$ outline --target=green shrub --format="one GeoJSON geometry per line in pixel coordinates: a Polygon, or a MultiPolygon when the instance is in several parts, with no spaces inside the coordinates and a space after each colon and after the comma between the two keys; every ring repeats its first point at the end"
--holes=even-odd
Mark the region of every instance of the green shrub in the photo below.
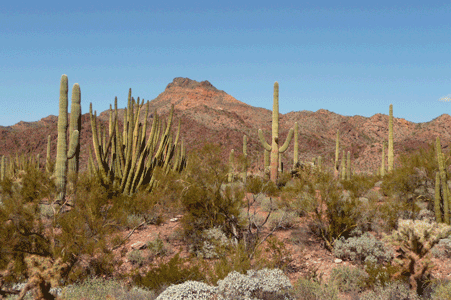
{"type": "Polygon", "coordinates": [[[140,267],[144,264],[145,260],[145,259],[142,255],[141,251],[139,250],[132,250],[127,256],[128,261],[137,266],[140,267]]]}
{"type": "Polygon", "coordinates": [[[190,267],[184,267],[183,265],[188,260],[179,258],[179,254],[177,254],[167,263],[162,263],[157,267],[150,270],[145,276],[141,276],[139,273],[132,276],[134,283],[141,287],[145,287],[158,292],[162,290],[163,288],[172,284],[179,284],[189,280],[198,281],[203,281],[207,279],[197,264],[190,267]]]}
{"type": "Polygon", "coordinates": [[[365,293],[360,296],[360,300],[385,300],[389,299],[398,300],[402,300],[406,299],[411,300],[419,300],[421,299],[416,293],[409,290],[409,285],[405,283],[400,282],[392,282],[384,287],[378,286],[373,290],[365,293]]]}
{"type": "Polygon", "coordinates": [[[370,177],[363,175],[353,175],[351,180],[347,180],[341,181],[344,190],[350,191],[354,196],[355,197],[363,197],[366,192],[367,192],[374,187],[374,185],[377,180],[378,179],[370,177]]]}
{"type": "Polygon", "coordinates": [[[297,225],[299,220],[297,214],[294,212],[288,212],[284,210],[278,210],[273,212],[269,218],[268,222],[271,229],[275,228],[278,229],[288,229],[293,228],[297,225]]]}
{"type": "MultiPolygon", "coordinates": [[[[391,283],[394,277],[394,275],[400,271],[400,268],[396,266],[393,266],[389,263],[373,263],[369,262],[365,264],[365,271],[368,275],[368,278],[366,280],[366,284],[367,288],[372,289],[377,286],[384,287],[391,283]]],[[[400,277],[405,281],[407,277],[400,277]]]]}
{"type": "Polygon", "coordinates": [[[82,299],[97,300],[113,299],[118,300],[127,300],[131,299],[142,300],[153,300],[157,297],[155,292],[140,288],[135,287],[130,289],[125,287],[125,285],[115,280],[107,280],[100,278],[88,278],[88,279],[79,284],[64,287],[61,292],[61,298],[65,300],[78,300],[82,299]]]}
{"type": "Polygon", "coordinates": [[[152,241],[150,241],[147,243],[147,247],[153,256],[164,256],[168,254],[169,254],[169,250],[166,248],[162,239],[161,240],[159,234],[158,237],[152,241]]]}
{"type": "Polygon", "coordinates": [[[302,300],[321,300],[325,299],[332,300],[339,300],[339,293],[338,288],[334,285],[321,284],[320,282],[303,278],[300,278],[295,285],[293,294],[297,299],[302,300]]]}
{"type": "Polygon", "coordinates": [[[188,242],[199,248],[202,246],[203,241],[201,237],[203,231],[214,227],[218,227],[225,233],[227,237],[231,237],[234,231],[239,231],[238,217],[240,213],[240,209],[243,205],[244,191],[239,188],[232,189],[228,185],[223,193],[221,193],[221,185],[226,183],[227,177],[227,170],[218,157],[220,150],[217,146],[207,144],[199,153],[197,157],[193,155],[190,159],[190,166],[186,176],[183,180],[187,183],[184,191],[181,196],[181,202],[185,210],[185,214],[181,220],[181,224],[188,242]]]}
{"type": "Polygon", "coordinates": [[[366,285],[366,281],[369,275],[363,270],[358,268],[351,268],[347,266],[340,266],[332,269],[330,281],[335,283],[334,284],[339,287],[340,292],[350,293],[348,292],[360,292],[364,290],[366,285]]]}
{"type": "Polygon", "coordinates": [[[335,244],[334,249],[334,254],[335,256],[344,260],[350,260],[362,264],[367,262],[374,263],[378,263],[389,262],[394,256],[391,249],[386,248],[382,242],[378,240],[372,235],[367,232],[359,237],[351,237],[347,239],[342,238],[338,240],[335,244]]]}
{"type": "Polygon", "coordinates": [[[441,283],[437,285],[432,293],[431,298],[433,300],[451,299],[451,281],[446,282],[442,283],[441,283]]]}
{"type": "Polygon", "coordinates": [[[353,229],[355,229],[358,225],[359,214],[361,214],[359,206],[359,200],[352,196],[347,199],[344,197],[340,197],[336,183],[332,181],[329,174],[324,174],[319,184],[321,197],[318,207],[315,210],[315,219],[309,226],[313,233],[323,239],[328,250],[332,251],[335,243],[340,237],[348,238],[353,229]],[[324,204],[327,208],[324,212],[324,204]]]}

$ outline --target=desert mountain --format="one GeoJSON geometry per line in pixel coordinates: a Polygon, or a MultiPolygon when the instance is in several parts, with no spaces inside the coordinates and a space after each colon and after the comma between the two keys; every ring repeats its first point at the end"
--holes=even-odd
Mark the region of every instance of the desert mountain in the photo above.
{"type": "MultiPolygon", "coordinates": [[[[173,80],[159,96],[149,102],[149,121],[150,125],[155,111],[166,120],[173,103],[175,108],[172,130],[175,134],[179,119],[181,123],[181,137],[185,143],[188,153],[200,148],[207,142],[217,143],[221,145],[223,162],[227,163],[231,148],[238,152],[242,151],[243,134],[248,136],[248,153],[253,161],[253,169],[263,169],[263,148],[260,144],[257,132],[259,128],[264,131],[267,143],[270,141],[272,112],[266,109],[251,106],[236,99],[225,92],[217,89],[208,81],[197,82],[188,78],[177,77],[173,80]]],[[[343,150],[351,152],[352,165],[357,172],[374,171],[381,164],[382,141],[388,141],[388,106],[386,114],[376,114],[369,118],[357,115],[351,117],[338,115],[323,108],[315,112],[299,111],[279,115],[279,131],[282,144],[285,140],[289,130],[297,121],[299,125],[299,160],[310,161],[317,156],[322,155],[323,165],[331,166],[335,155],[335,139],[337,130],[340,130],[340,160],[343,150]]],[[[51,151],[53,160],[56,156],[57,124],[57,116],[52,115],[35,122],[20,122],[12,126],[4,127],[0,126],[0,155],[13,156],[17,153],[40,154],[42,166],[45,161],[47,142],[47,135],[51,135],[52,144],[51,151]]],[[[399,163],[399,155],[423,148],[440,136],[443,148],[447,149],[451,141],[451,116],[444,114],[429,122],[421,123],[413,123],[401,118],[396,118],[396,110],[401,108],[394,107],[394,144],[395,166],[399,163]]],[[[92,137],[89,113],[82,114],[81,149],[81,171],[86,170],[89,146],[92,150],[92,137]]],[[[290,169],[293,159],[294,138],[288,149],[282,156],[285,167],[290,169]]],[[[108,108],[98,115],[102,124],[107,125],[108,119],[108,108]]],[[[82,112],[89,111],[89,103],[85,103],[81,98],[82,112]]],[[[118,107],[126,107],[126,100],[118,99],[118,107]]],[[[119,120],[123,120],[124,109],[119,109],[119,120]]],[[[139,119],[144,120],[145,116],[143,112],[139,119]]],[[[57,98],[54,105],[58,105],[57,98]]]]}

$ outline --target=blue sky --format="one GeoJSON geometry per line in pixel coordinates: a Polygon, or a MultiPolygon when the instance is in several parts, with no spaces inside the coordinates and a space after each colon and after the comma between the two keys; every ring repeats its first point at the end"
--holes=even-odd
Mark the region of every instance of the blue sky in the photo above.
{"type": "Polygon", "coordinates": [[[428,122],[444,113],[451,114],[451,3],[447,1],[410,1],[157,1],[122,1],[118,5],[111,1],[106,5],[95,1],[47,1],[39,2],[9,1],[0,7],[0,125],[9,126],[21,121],[36,121],[51,114],[58,115],[59,82],[62,74],[68,74],[70,94],[73,83],[80,83],[82,98],[82,113],[88,112],[90,101],[96,111],[106,110],[117,95],[119,107],[125,107],[128,88],[132,88],[133,96],[151,100],[158,96],[175,77],[186,77],[199,81],[208,80],[217,88],[250,105],[272,109],[273,83],[278,80],[280,87],[280,112],[326,109],[345,116],[359,115],[369,117],[377,113],[388,114],[390,102],[394,105],[394,116],[414,122],[428,122]]]}

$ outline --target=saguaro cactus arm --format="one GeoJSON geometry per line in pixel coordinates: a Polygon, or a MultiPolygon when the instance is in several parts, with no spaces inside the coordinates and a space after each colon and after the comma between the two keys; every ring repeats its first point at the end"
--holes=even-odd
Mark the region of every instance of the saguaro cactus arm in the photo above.
{"type": "Polygon", "coordinates": [[[271,144],[270,146],[266,141],[265,138],[261,129],[258,130],[258,135],[261,143],[265,150],[270,151],[272,150],[271,144]]]}
{"type": "Polygon", "coordinates": [[[292,127],[289,131],[287,138],[285,141],[285,142],[279,149],[279,153],[282,153],[286,151],[290,142],[291,142],[293,135],[293,130],[292,127]]]}

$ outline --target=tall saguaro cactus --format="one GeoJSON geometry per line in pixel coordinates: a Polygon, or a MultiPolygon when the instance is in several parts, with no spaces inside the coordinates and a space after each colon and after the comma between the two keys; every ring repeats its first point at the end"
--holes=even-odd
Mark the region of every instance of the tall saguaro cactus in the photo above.
{"type": "MultiPolygon", "coordinates": [[[[450,225],[450,221],[449,209],[451,205],[451,197],[449,189],[447,183],[447,178],[445,169],[444,156],[441,150],[440,140],[438,136],[436,139],[436,150],[438,163],[439,167],[440,181],[441,188],[442,194],[441,192],[443,203],[443,222],[450,225]]],[[[437,210],[441,210],[441,208],[438,208],[436,204],[435,211],[436,209],[436,218],[437,216],[437,210]]],[[[438,218],[436,222],[439,222],[438,218]]],[[[437,198],[437,193],[436,196],[437,198]]]]}
{"type": "Polygon", "coordinates": [[[339,151],[339,130],[337,130],[336,141],[335,158],[335,170],[339,171],[338,170],[339,151]]]}
{"type": "Polygon", "coordinates": [[[382,145],[382,151],[381,168],[381,172],[380,174],[383,178],[385,175],[385,142],[383,142],[382,145]]]}
{"type": "Polygon", "coordinates": [[[343,150],[341,165],[341,179],[344,180],[345,180],[346,176],[346,163],[345,150],[343,150]]]}
{"type": "Polygon", "coordinates": [[[392,172],[393,170],[394,159],[393,146],[393,106],[394,105],[390,104],[389,109],[389,132],[388,151],[388,172],[392,172]]]}
{"type": "Polygon", "coordinates": [[[299,146],[298,141],[299,137],[298,126],[298,122],[295,122],[294,129],[294,144],[293,161],[293,168],[295,168],[298,163],[298,152],[299,146]]]}
{"type": "Polygon", "coordinates": [[[272,118],[272,131],[271,146],[266,142],[261,129],[258,130],[259,139],[262,145],[267,151],[271,151],[270,172],[270,179],[273,183],[277,184],[278,174],[278,167],[279,153],[284,153],[287,149],[293,135],[293,129],[291,128],[289,132],[286,140],[284,144],[279,148],[279,86],[278,82],[275,82],[274,87],[273,105],[272,118]]]}
{"type": "Polygon", "coordinates": [[[5,167],[6,169],[5,160],[5,156],[2,156],[1,163],[0,179],[2,182],[5,178],[5,167]]]}
{"type": "MultiPolygon", "coordinates": [[[[66,194],[67,170],[68,159],[79,157],[79,130],[75,129],[79,126],[75,124],[71,125],[74,130],[70,132],[70,139],[69,150],[67,144],[67,130],[68,124],[67,120],[68,108],[68,80],[67,75],[62,75],[60,86],[59,111],[58,122],[58,134],[57,151],[55,177],[57,190],[56,201],[63,202],[66,194]]],[[[80,95],[80,89],[77,83],[73,85],[72,94],[72,105],[75,109],[75,111],[71,111],[71,115],[75,116],[70,120],[74,122],[81,118],[80,95]]]]}
{"type": "Polygon", "coordinates": [[[349,180],[351,179],[351,166],[350,151],[348,151],[347,154],[347,166],[346,175],[346,179],[349,180]]]}

